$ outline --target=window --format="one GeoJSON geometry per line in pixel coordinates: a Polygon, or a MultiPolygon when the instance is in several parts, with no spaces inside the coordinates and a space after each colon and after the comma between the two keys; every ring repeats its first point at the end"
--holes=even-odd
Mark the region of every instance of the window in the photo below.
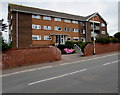
{"type": "Polygon", "coordinates": [[[44,40],[52,40],[51,36],[44,36],[44,40]]]}
{"type": "Polygon", "coordinates": [[[56,32],[57,31],[61,31],[63,29],[60,27],[55,27],[56,32]]]}
{"type": "Polygon", "coordinates": [[[73,29],[73,32],[78,32],[78,29],[73,29]]]}
{"type": "Polygon", "coordinates": [[[85,34],[85,30],[83,28],[81,32],[83,33],[81,34],[85,34]]]}
{"type": "Polygon", "coordinates": [[[40,15],[32,15],[32,18],[41,19],[40,15]]]}
{"type": "Polygon", "coordinates": [[[106,32],[105,31],[101,31],[101,34],[106,34],[106,32]]]}
{"type": "Polygon", "coordinates": [[[77,24],[78,24],[78,21],[72,21],[72,23],[77,24]]]}
{"type": "Polygon", "coordinates": [[[103,23],[101,23],[101,27],[105,27],[105,24],[103,23]]]}
{"type": "Polygon", "coordinates": [[[85,22],[80,22],[81,26],[85,26],[85,22]]]}
{"type": "Polygon", "coordinates": [[[32,35],[32,40],[41,40],[41,36],[39,35],[32,35]]]}
{"type": "Polygon", "coordinates": [[[51,26],[44,26],[44,30],[51,30],[51,26]]]}
{"type": "Polygon", "coordinates": [[[55,21],[61,21],[61,18],[54,18],[55,21]]]}
{"type": "Polygon", "coordinates": [[[51,17],[45,16],[42,18],[45,20],[51,20],[51,17]]]}
{"type": "Polygon", "coordinates": [[[69,32],[70,30],[70,28],[65,28],[65,31],[69,32]]]}
{"type": "Polygon", "coordinates": [[[70,41],[71,39],[71,37],[67,37],[67,41],[70,41]]]}
{"type": "Polygon", "coordinates": [[[32,29],[41,29],[41,25],[38,25],[32,24],[32,29]]]}
{"type": "Polygon", "coordinates": [[[65,19],[64,22],[70,23],[70,20],[65,19]]]}
{"type": "Polygon", "coordinates": [[[84,42],[85,42],[85,38],[83,37],[81,37],[81,41],[84,42]]]}
{"type": "Polygon", "coordinates": [[[73,37],[74,42],[75,41],[79,41],[79,37],[73,37]]]}

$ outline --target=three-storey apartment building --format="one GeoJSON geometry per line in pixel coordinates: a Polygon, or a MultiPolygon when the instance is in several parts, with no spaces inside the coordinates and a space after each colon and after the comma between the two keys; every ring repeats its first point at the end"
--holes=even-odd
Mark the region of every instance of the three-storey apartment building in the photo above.
{"type": "Polygon", "coordinates": [[[9,4],[8,9],[9,30],[10,32],[10,40],[12,41],[13,47],[20,47],[39,46],[48,45],[65,44],[65,41],[71,41],[69,40],[76,41],[83,41],[83,42],[87,41],[91,41],[92,35],[93,33],[96,34],[96,37],[106,37],[107,35],[107,24],[106,22],[97,12],[85,17],[81,16],[74,15],[65,13],[57,12],[54,11],[41,9],[29,7],[18,5],[13,4],[9,4]]]}

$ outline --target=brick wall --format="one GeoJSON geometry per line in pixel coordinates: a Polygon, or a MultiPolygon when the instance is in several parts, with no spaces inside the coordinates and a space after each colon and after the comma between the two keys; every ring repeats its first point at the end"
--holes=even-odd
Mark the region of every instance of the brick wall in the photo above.
{"type": "Polygon", "coordinates": [[[54,61],[61,60],[61,52],[58,48],[51,46],[53,47],[35,47],[27,48],[11,49],[7,51],[2,54],[2,67],[3,69],[16,67],[18,66],[27,65],[40,63],[45,62],[54,61]]]}
{"type": "MultiPolygon", "coordinates": [[[[120,43],[114,43],[104,44],[96,43],[95,47],[96,53],[97,54],[101,54],[110,52],[119,51],[120,51],[120,47],[119,49],[120,43]]],[[[85,57],[86,56],[93,55],[93,53],[94,49],[93,51],[94,47],[92,43],[89,44],[88,43],[84,50],[85,57]]]]}

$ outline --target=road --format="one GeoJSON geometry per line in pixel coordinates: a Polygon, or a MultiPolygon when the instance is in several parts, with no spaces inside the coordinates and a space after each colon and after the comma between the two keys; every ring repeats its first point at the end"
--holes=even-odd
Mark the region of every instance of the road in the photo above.
{"type": "Polygon", "coordinates": [[[3,93],[118,93],[118,63],[120,60],[118,60],[118,53],[114,53],[114,54],[105,55],[101,57],[97,57],[90,59],[83,60],[72,63],[66,63],[53,66],[49,66],[41,69],[42,68],[39,68],[35,70],[30,70],[26,72],[24,72],[13,74],[6,75],[2,77],[3,93]]]}

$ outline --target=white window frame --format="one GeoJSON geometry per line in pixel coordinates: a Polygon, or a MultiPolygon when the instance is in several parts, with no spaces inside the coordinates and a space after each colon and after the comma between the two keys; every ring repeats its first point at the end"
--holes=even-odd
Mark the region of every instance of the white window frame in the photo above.
{"type": "Polygon", "coordinates": [[[41,16],[39,15],[32,15],[32,18],[39,19],[41,19],[41,16]]]}
{"type": "Polygon", "coordinates": [[[32,35],[32,40],[41,40],[41,35],[32,35]],[[37,37],[37,39],[33,39],[33,37],[37,37]]]}
{"type": "Polygon", "coordinates": [[[71,23],[71,21],[67,19],[64,19],[64,22],[69,23],[71,23]]]}
{"type": "Polygon", "coordinates": [[[51,20],[51,17],[47,16],[43,16],[43,19],[46,20],[51,20]]]}
{"type": "Polygon", "coordinates": [[[78,24],[78,21],[74,21],[76,20],[72,21],[72,23],[77,24],[78,24]]]}
{"type": "Polygon", "coordinates": [[[67,28],[66,26],[65,30],[66,32],[70,32],[70,28],[67,28]],[[69,31],[66,30],[69,29],[69,31]]]}
{"type": "Polygon", "coordinates": [[[74,39],[78,39],[77,42],[78,40],[79,42],[79,37],[73,37],[73,40],[74,41],[77,41],[75,40],[74,39]]]}
{"type": "Polygon", "coordinates": [[[82,29],[82,34],[85,34],[86,33],[85,29],[82,29]]]}
{"type": "Polygon", "coordinates": [[[32,24],[32,29],[41,29],[41,25],[38,25],[32,24]]]}
{"type": "Polygon", "coordinates": [[[67,41],[71,41],[71,37],[67,37],[66,39],[67,41]],[[70,40],[67,39],[70,38],[70,40]]]}
{"type": "Polygon", "coordinates": [[[43,26],[44,30],[51,30],[51,26],[44,26],[44,28],[43,26]]]}
{"type": "Polygon", "coordinates": [[[75,28],[74,27],[72,31],[74,32],[78,32],[79,30],[75,28]]]}
{"type": "Polygon", "coordinates": [[[54,18],[54,21],[58,21],[61,22],[61,18],[54,18]]]}
{"type": "Polygon", "coordinates": [[[62,27],[61,29],[61,27],[55,27],[53,28],[57,31],[62,31],[62,27]],[[61,30],[58,30],[58,28],[60,28],[61,30]]]}
{"type": "Polygon", "coordinates": [[[83,37],[81,37],[81,40],[84,40],[81,42],[85,42],[87,40],[83,37]]]}
{"type": "Polygon", "coordinates": [[[105,27],[105,24],[103,23],[101,23],[101,27],[105,27]]]}
{"type": "Polygon", "coordinates": [[[106,34],[106,32],[105,31],[101,31],[101,34],[106,34]]]}
{"type": "Polygon", "coordinates": [[[52,40],[52,37],[50,36],[44,36],[44,40],[52,40]]]}

